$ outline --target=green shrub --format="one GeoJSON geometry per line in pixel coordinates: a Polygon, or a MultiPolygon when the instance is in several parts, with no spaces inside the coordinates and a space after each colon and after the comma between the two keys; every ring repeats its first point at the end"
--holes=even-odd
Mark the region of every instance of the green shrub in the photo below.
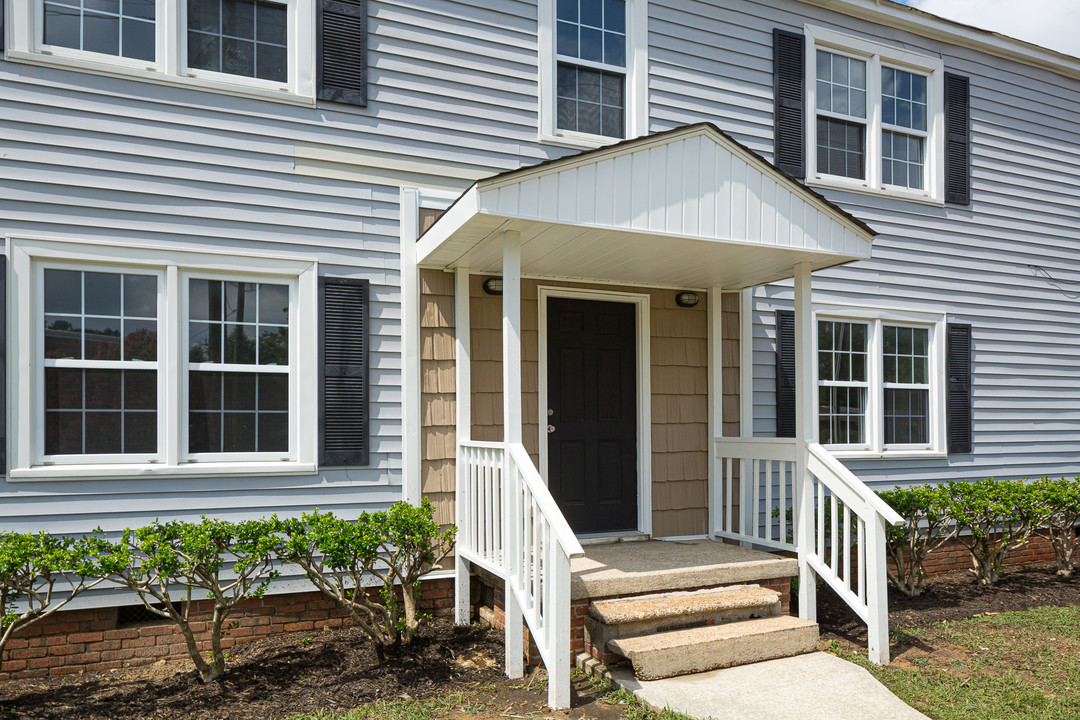
{"type": "Polygon", "coordinates": [[[134,530],[125,530],[121,542],[111,548],[113,571],[120,583],[136,593],[147,610],[176,623],[185,639],[189,653],[201,680],[207,682],[220,678],[225,673],[225,654],[221,645],[226,620],[230,612],[241,602],[262,595],[270,582],[278,573],[274,566],[274,551],[279,541],[277,533],[282,524],[275,518],[233,522],[203,517],[197,522],[174,521],[163,523],[159,522],[134,530]],[[209,625],[211,648],[209,659],[205,659],[200,652],[191,617],[193,593],[203,590],[212,603],[212,617],[209,625]],[[172,588],[180,588],[179,597],[174,597],[172,588]]]}
{"type": "Polygon", "coordinates": [[[994,584],[999,578],[1007,554],[1025,544],[1033,531],[1045,518],[1046,513],[1036,494],[1025,483],[1017,481],[1000,481],[989,478],[973,482],[950,481],[944,485],[948,500],[948,515],[956,523],[957,539],[969,550],[976,582],[986,585],[994,584]]]}
{"type": "Polygon", "coordinates": [[[904,596],[918,597],[925,588],[925,570],[924,563],[928,555],[956,535],[956,528],[948,516],[948,494],[938,486],[919,485],[905,488],[897,486],[894,490],[878,492],[879,496],[904,518],[904,524],[899,526],[886,525],[887,551],[896,569],[888,569],[889,580],[904,596]]]}
{"type": "Polygon", "coordinates": [[[311,581],[323,594],[348,612],[353,622],[372,638],[381,658],[386,648],[409,642],[421,624],[416,605],[420,577],[447,556],[452,547],[456,528],[441,532],[434,520],[434,506],[426,498],[420,507],[398,502],[386,512],[364,513],[354,523],[317,510],[288,523],[287,538],[278,551],[283,559],[301,566],[311,581]],[[373,597],[365,588],[366,577],[374,577],[383,584],[379,596],[373,597]],[[400,603],[396,589],[397,585],[401,590],[400,603]]]}
{"type": "Polygon", "coordinates": [[[1045,519],[1035,532],[1049,541],[1054,549],[1058,567],[1057,574],[1064,577],[1072,577],[1073,558],[1077,542],[1075,529],[1080,520],[1080,477],[1051,480],[1045,477],[1029,486],[1037,495],[1037,499],[1045,510],[1045,519]]]}
{"type": "Polygon", "coordinates": [[[7,643],[14,634],[60,610],[77,596],[103,582],[111,568],[102,566],[101,549],[108,544],[98,535],[78,539],[53,536],[43,532],[38,534],[16,533],[0,533],[0,657],[7,643]]]}

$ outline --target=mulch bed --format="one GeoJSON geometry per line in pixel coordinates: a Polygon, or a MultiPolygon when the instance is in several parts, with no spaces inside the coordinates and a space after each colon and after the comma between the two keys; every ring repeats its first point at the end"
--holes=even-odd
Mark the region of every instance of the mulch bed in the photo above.
{"type": "Polygon", "coordinates": [[[489,658],[501,658],[502,638],[478,627],[456,628],[443,621],[423,628],[420,639],[380,663],[372,643],[356,628],[292,634],[267,638],[233,649],[224,681],[201,684],[187,659],[145,667],[101,673],[15,681],[0,683],[0,717],[94,720],[106,718],[226,718],[239,720],[277,718],[318,709],[348,708],[375,701],[409,697],[419,700],[448,694],[503,677],[499,668],[489,658]]]}
{"type": "MultiPolygon", "coordinates": [[[[908,598],[889,587],[889,618],[891,631],[995,613],[1049,606],[1063,606],[1080,604],[1080,572],[1071,579],[1058,578],[1054,562],[1015,569],[1007,574],[994,586],[986,587],[974,584],[970,572],[955,571],[930,578],[925,592],[919,598],[908,598]]],[[[823,640],[839,639],[866,647],[866,628],[853,612],[826,586],[818,590],[818,618],[823,640]]]]}

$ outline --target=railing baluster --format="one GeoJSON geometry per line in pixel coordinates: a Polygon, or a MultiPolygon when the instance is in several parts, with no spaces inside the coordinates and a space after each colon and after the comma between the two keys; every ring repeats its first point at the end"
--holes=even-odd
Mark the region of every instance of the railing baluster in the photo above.
{"type": "Polygon", "coordinates": [[[772,503],[772,472],[773,460],[764,460],[765,468],[765,511],[766,515],[765,520],[765,538],[772,541],[772,531],[773,525],[772,514],[773,510],[772,503]]]}
{"type": "MultiPolygon", "coordinates": [[[[526,590],[532,586],[534,572],[533,561],[532,527],[533,519],[533,505],[531,493],[526,487],[523,493],[521,538],[523,578],[523,586],[526,590]]],[[[528,600],[525,604],[527,613],[535,610],[535,596],[530,593],[528,600]]]]}
{"type": "Polygon", "coordinates": [[[725,471],[723,475],[725,483],[725,516],[724,531],[730,533],[734,532],[734,527],[732,523],[733,504],[732,502],[734,482],[731,457],[727,457],[723,459],[725,467],[725,471]]]}
{"type": "Polygon", "coordinates": [[[843,560],[844,568],[843,577],[846,585],[849,589],[852,587],[851,578],[851,565],[850,560],[851,538],[851,513],[849,505],[845,503],[844,510],[843,539],[844,543],[843,548],[843,560]]]}
{"type": "Polygon", "coordinates": [[[838,516],[837,497],[835,493],[831,493],[830,498],[830,519],[831,523],[830,542],[830,546],[831,568],[834,575],[838,576],[838,556],[839,548],[837,531],[838,527],[838,516]]]}
{"type": "Polygon", "coordinates": [[[760,495],[760,478],[758,470],[758,459],[751,459],[749,465],[752,478],[752,490],[753,494],[752,499],[752,537],[757,538],[761,537],[759,532],[760,510],[760,503],[759,499],[760,495]]]}
{"type": "Polygon", "coordinates": [[[865,521],[860,518],[857,521],[857,579],[858,585],[857,596],[860,602],[866,604],[865,550],[865,521]]]}
{"type": "Polygon", "coordinates": [[[817,546],[815,552],[824,564],[825,558],[825,487],[821,482],[817,481],[815,476],[814,480],[815,500],[816,517],[818,534],[817,546]]]}
{"type": "Polygon", "coordinates": [[[778,502],[779,513],[778,530],[779,534],[778,539],[783,542],[787,542],[787,465],[785,461],[778,461],[779,484],[778,491],[779,495],[778,502]]]}

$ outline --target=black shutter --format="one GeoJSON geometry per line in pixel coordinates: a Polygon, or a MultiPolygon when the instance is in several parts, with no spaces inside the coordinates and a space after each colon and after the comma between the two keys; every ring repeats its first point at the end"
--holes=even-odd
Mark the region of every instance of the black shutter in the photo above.
{"type": "Polygon", "coordinates": [[[774,42],[774,163],[783,171],[796,178],[805,179],[805,143],[806,129],[805,106],[805,42],[802,34],[774,28],[773,38],[774,42]]]}
{"type": "Polygon", "coordinates": [[[947,421],[948,453],[967,454],[973,450],[972,427],[971,325],[949,323],[947,327],[947,421]]]}
{"type": "Polygon", "coordinates": [[[324,466],[347,466],[367,465],[369,451],[368,428],[368,282],[364,280],[321,277],[320,282],[320,428],[320,464],[324,466]]]}
{"type": "Polygon", "coordinates": [[[945,73],[945,91],[946,156],[945,161],[946,187],[945,194],[946,202],[965,205],[971,203],[970,150],[970,95],[969,78],[955,74],[945,73]]]}
{"type": "Polygon", "coordinates": [[[5,474],[7,470],[7,390],[6,384],[7,370],[6,321],[6,291],[7,257],[0,255],[0,474],[5,474]]]}
{"type": "Polygon", "coordinates": [[[775,314],[776,330],[776,437],[791,438],[796,436],[796,400],[795,383],[796,364],[795,333],[795,312],[786,310],[777,310],[775,314]]]}
{"type": "MultiPolygon", "coordinates": [[[[0,53],[5,49],[5,26],[4,22],[5,8],[5,4],[4,0],[0,0],[0,53]]],[[[4,58],[0,58],[1,61],[4,58]]]]}
{"type": "Polygon", "coordinates": [[[361,106],[367,105],[367,25],[366,0],[318,0],[317,37],[317,69],[317,99],[361,106]]]}

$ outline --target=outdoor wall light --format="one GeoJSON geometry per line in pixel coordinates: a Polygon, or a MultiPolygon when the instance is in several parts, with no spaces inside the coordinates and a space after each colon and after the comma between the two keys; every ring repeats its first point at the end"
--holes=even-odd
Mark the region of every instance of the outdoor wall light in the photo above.
{"type": "Polygon", "coordinates": [[[699,297],[697,293],[693,292],[681,292],[677,294],[675,299],[678,306],[687,308],[696,306],[699,301],[699,297]]]}
{"type": "Polygon", "coordinates": [[[503,295],[503,283],[502,278],[496,277],[491,277],[484,280],[482,285],[484,292],[490,295],[503,295]]]}

